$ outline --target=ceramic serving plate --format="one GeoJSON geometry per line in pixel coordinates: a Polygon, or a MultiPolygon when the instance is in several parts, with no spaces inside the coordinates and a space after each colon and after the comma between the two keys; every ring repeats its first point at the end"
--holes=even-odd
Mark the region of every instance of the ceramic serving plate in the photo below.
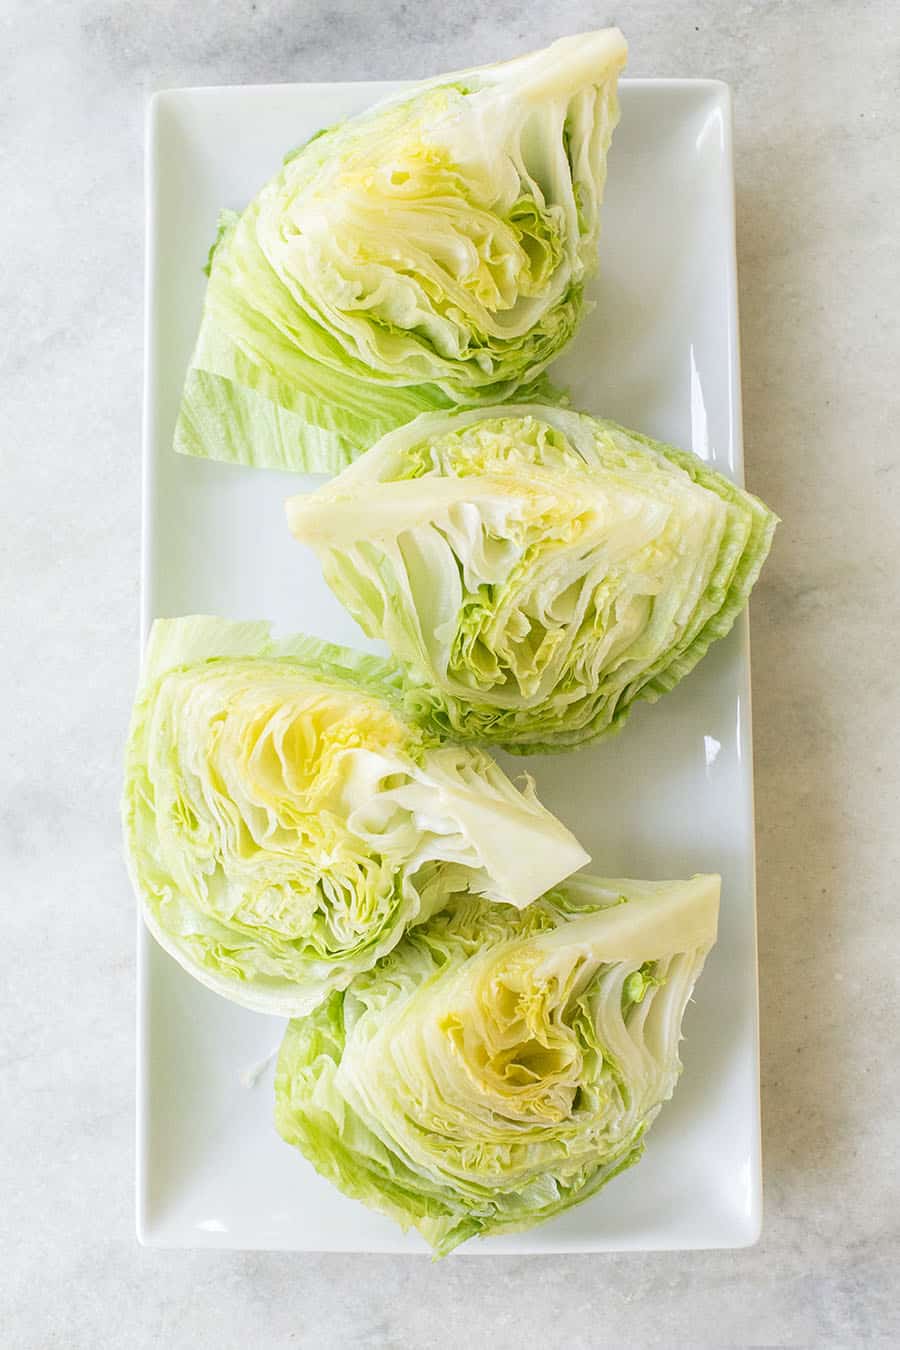
{"type": "MultiPolygon", "coordinates": [[[[569,824],[592,854],[598,874],[665,878],[719,870],[723,877],[720,935],[686,1015],[682,1081],[650,1133],[644,1160],[587,1203],[530,1232],[471,1243],[466,1253],[540,1253],[742,1246],[758,1237],[761,1212],[758,1037],[748,628],[745,620],[659,705],[638,707],[622,734],[595,749],[526,761],[545,803],[569,824]]],[[[282,499],[316,481],[180,457],[170,449],[181,387],[199,321],[205,283],[202,270],[221,206],[241,208],[279,165],[283,154],[321,128],[393,91],[389,84],[326,84],[195,89],[158,93],[150,104],[148,153],[147,368],[144,467],[143,632],[155,617],[194,612],[273,620],[280,631],[302,631],[370,648],[324,584],[313,556],[292,541],[284,520],[282,499]]],[[[686,447],[740,482],[742,467],[730,98],[725,85],[701,81],[624,81],[621,86],[622,119],[611,152],[594,308],[553,375],[571,386],[573,404],[686,447]]],[[[421,1240],[339,1194],[277,1136],[272,1121],[272,1052],[280,1041],[282,1023],[229,1004],[191,980],[139,927],[138,948],[137,1228],[140,1239],[153,1245],[395,1252],[424,1251],[421,1240]]]]}

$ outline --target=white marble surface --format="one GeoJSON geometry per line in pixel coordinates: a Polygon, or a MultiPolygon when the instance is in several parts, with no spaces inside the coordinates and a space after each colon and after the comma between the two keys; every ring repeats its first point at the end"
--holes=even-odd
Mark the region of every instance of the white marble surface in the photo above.
{"type": "Polygon", "coordinates": [[[568,0],[410,5],[399,0],[179,4],[174,0],[7,0],[0,13],[0,492],[2,577],[0,895],[8,929],[0,988],[0,1343],[18,1347],[373,1347],[653,1345],[872,1346],[900,1341],[895,1283],[898,1252],[896,996],[900,620],[900,454],[897,437],[897,156],[898,17],[893,0],[851,3],[634,3],[618,11],[568,0]],[[528,1260],[366,1258],[144,1251],[133,1241],[133,913],[118,849],[118,765],[136,663],[142,295],[142,115],[148,91],[175,84],[412,76],[498,57],[614,18],[628,31],[632,74],[720,76],[735,88],[746,445],[749,481],[785,518],[753,608],[766,1207],[763,1241],[751,1251],[528,1260]]]}

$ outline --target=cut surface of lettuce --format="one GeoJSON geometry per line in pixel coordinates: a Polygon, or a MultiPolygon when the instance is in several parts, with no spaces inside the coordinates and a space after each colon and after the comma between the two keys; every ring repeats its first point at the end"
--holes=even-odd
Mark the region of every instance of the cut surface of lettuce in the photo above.
{"type": "Polygon", "coordinates": [[[200,332],[186,382],[175,442],[181,452],[265,467],[335,472],[389,430],[431,409],[496,402],[526,388],[534,399],[555,397],[542,372],[571,338],[582,312],[584,283],[596,266],[607,151],[618,116],[616,86],[627,48],[617,29],[563,38],[550,47],[506,63],[457,73],[421,83],[318,135],[287,157],[280,171],[241,213],[223,212],[209,262],[209,280],[200,332]]]}
{"type": "Polygon", "coordinates": [[[777,518],[764,504],[692,455],[583,413],[560,408],[513,404],[483,410],[426,415],[385,437],[333,481],[286,504],[291,530],[318,553],[328,584],[368,635],[383,638],[407,671],[423,716],[454,739],[492,741],[521,754],[572,748],[618,729],[637,699],[654,701],[677,684],[731,627],[744,606],[770,547],[777,518]]]}
{"type": "Polygon", "coordinates": [[[290,1016],[303,1014],[391,949],[409,925],[421,922],[461,890],[524,905],[589,860],[570,832],[537,801],[530,779],[516,787],[485,752],[440,743],[404,718],[398,672],[381,660],[306,637],[274,639],[267,623],[242,623],[197,616],[156,622],[151,633],[129,734],[123,810],[128,865],[148,927],[163,947],[203,984],[246,1006],[290,1016]]]}
{"type": "Polygon", "coordinates": [[[342,1191],[421,1234],[440,1257],[469,1238],[525,1229],[582,1201],[640,1158],[647,1130],[677,1084],[682,1016],[717,930],[720,878],[700,875],[686,882],[609,881],[581,874],[521,911],[466,896],[409,934],[382,962],[286,1031],[276,1070],[276,1124],[281,1135],[342,1191]]]}

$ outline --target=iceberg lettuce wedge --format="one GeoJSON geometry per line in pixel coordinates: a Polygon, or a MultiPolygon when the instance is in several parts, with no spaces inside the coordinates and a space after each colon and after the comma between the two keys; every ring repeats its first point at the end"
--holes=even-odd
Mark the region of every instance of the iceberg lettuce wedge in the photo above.
{"type": "Polygon", "coordinates": [[[453,739],[492,741],[521,754],[572,748],[618,729],[638,699],[655,701],[690,672],[715,640],[726,635],[743,608],[769,550],[777,518],[765,505],[693,456],[606,421],[566,409],[514,404],[484,410],[426,415],[385,437],[342,474],[312,494],[291,497],[286,507],[293,534],[316,550],[329,585],[368,635],[383,638],[410,675],[420,715],[453,739]]]}
{"type": "Polygon", "coordinates": [[[267,467],[333,472],[385,433],[427,410],[497,401],[523,389],[536,399],[554,397],[542,373],[572,336],[582,311],[584,282],[596,265],[607,150],[618,115],[616,83],[627,52],[622,34],[613,29],[560,39],[548,48],[512,61],[427,80],[320,134],[298,149],[242,213],[224,212],[209,263],[209,281],[199,337],[188,374],[174,443],[185,453],[267,467]]]}
{"type": "Polygon", "coordinates": [[[682,1015],[717,932],[719,877],[701,875],[683,883],[607,880],[579,875],[522,911],[466,897],[409,934],[381,964],[286,1030],[276,1070],[276,1122],[279,1133],[342,1191],[421,1233],[439,1257],[473,1236],[522,1230],[578,1204],[640,1158],[647,1130],[678,1082],[682,1015]]]}
{"type": "Polygon", "coordinates": [[[273,639],[266,623],[234,623],[206,616],[157,621],[152,630],[129,736],[123,809],[128,865],[150,932],[185,968],[208,987],[248,1007],[286,1015],[301,1015],[393,948],[410,924],[420,923],[461,890],[525,905],[588,860],[584,851],[566,828],[539,804],[530,781],[517,788],[486,753],[442,744],[402,715],[401,678],[383,661],[308,638],[273,639]]]}

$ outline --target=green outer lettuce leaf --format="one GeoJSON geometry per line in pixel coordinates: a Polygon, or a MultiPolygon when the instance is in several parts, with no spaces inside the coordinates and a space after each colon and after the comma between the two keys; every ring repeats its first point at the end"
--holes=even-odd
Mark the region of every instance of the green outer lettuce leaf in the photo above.
{"type": "Polygon", "coordinates": [[[777,519],[763,503],[690,454],[586,414],[544,405],[514,404],[487,409],[426,415],[385,437],[339,476],[312,494],[293,496],[286,507],[295,537],[316,549],[328,584],[367,634],[384,639],[407,671],[417,717],[453,739],[495,742],[518,754],[571,749],[618,730],[638,699],[654,702],[689,673],[715,640],[727,634],[745,605],[769,550],[777,519]]]}
{"type": "Polygon", "coordinates": [[[539,804],[530,779],[516,787],[484,752],[446,745],[405,717],[406,689],[397,667],[307,636],[273,639],[267,625],[198,616],[157,622],[151,633],[127,747],[123,816],[129,869],[148,927],[163,947],[203,984],[245,1006],[286,1015],[301,1015],[387,953],[410,925],[424,921],[452,895],[468,891],[523,906],[588,859],[568,830],[539,804]]]}
{"type": "Polygon", "coordinates": [[[261,468],[292,471],[298,468],[297,446],[304,446],[303,463],[312,472],[337,474],[355,458],[353,443],[334,431],[316,426],[302,415],[254,390],[207,370],[192,368],[186,378],[176,432],[175,448],[181,453],[208,458],[212,446],[218,460],[261,468]]]}
{"type": "Polygon", "coordinates": [[[578,876],[522,911],[465,897],[413,931],[378,966],[286,1030],[275,1076],[275,1120],[280,1134],[342,1191],[421,1234],[441,1257],[469,1238],[526,1229],[581,1202],[641,1157],[647,1130],[674,1088],[681,1069],[678,1052],[683,1013],[716,935],[720,881],[711,875],[684,882],[644,882],[578,876]]]}
{"type": "Polygon", "coordinates": [[[616,83],[627,49],[617,29],[562,39],[547,49],[498,65],[426,82],[314,137],[286,158],[282,168],[241,214],[223,211],[209,258],[207,296],[175,435],[177,451],[240,463],[315,472],[334,472],[390,430],[427,411],[501,401],[515,393],[536,401],[560,397],[542,378],[544,370],[572,337],[584,309],[584,282],[596,267],[606,156],[618,115],[616,83]]]}

